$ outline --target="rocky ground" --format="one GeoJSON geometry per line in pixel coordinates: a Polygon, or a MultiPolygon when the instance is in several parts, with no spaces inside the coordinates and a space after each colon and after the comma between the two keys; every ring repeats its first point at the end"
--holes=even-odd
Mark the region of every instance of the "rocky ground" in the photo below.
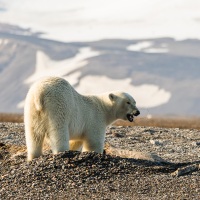
{"type": "Polygon", "coordinates": [[[70,152],[64,152],[53,156],[48,149],[45,151],[45,155],[39,158],[35,159],[30,163],[26,163],[26,153],[24,132],[24,128],[23,124],[15,123],[0,123],[0,199],[102,199],[175,199],[199,199],[200,195],[200,131],[195,129],[174,129],[143,127],[107,127],[106,148],[104,154],[99,154],[92,152],[88,153],[70,152]],[[135,159],[139,157],[144,159],[135,159]]]}

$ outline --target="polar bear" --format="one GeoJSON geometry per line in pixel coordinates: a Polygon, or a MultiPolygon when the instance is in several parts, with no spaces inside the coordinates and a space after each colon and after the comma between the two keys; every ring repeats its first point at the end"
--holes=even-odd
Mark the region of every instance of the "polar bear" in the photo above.
{"type": "Polygon", "coordinates": [[[65,79],[58,77],[47,77],[38,81],[32,85],[28,93],[25,101],[24,114],[25,131],[28,159],[30,161],[34,158],[39,157],[42,153],[43,143],[45,138],[49,143],[53,154],[67,150],[82,150],[82,152],[89,151],[94,151],[98,153],[102,153],[104,148],[105,132],[106,126],[119,119],[128,120],[132,123],[134,116],[140,115],[140,112],[136,106],[136,102],[129,94],[122,92],[113,92],[96,95],[80,95],[65,79]]]}

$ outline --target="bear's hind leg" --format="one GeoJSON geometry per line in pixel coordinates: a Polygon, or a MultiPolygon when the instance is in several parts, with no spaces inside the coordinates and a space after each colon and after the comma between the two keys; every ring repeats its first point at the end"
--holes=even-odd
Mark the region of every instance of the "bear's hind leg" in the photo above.
{"type": "Polygon", "coordinates": [[[43,146],[44,136],[38,137],[40,138],[32,136],[32,134],[28,135],[27,133],[26,137],[27,149],[27,160],[30,161],[33,159],[38,157],[42,155],[42,150],[43,146]]]}
{"type": "Polygon", "coordinates": [[[52,150],[53,154],[56,154],[60,152],[65,152],[63,151],[69,150],[69,135],[68,131],[67,131],[63,129],[61,130],[57,130],[51,131],[49,136],[48,137],[49,142],[52,150]]]}

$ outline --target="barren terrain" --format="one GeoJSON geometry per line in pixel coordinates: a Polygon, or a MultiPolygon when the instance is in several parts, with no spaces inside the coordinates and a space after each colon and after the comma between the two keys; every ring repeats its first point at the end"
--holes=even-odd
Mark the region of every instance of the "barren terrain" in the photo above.
{"type": "Polygon", "coordinates": [[[92,152],[88,153],[70,152],[64,152],[53,156],[47,148],[45,154],[39,158],[35,159],[30,163],[26,163],[26,153],[24,131],[24,125],[21,123],[0,123],[0,199],[199,199],[200,193],[200,172],[199,168],[200,160],[200,131],[195,129],[164,128],[137,126],[133,127],[123,126],[111,126],[107,128],[106,145],[104,154],[99,154],[92,152]]]}

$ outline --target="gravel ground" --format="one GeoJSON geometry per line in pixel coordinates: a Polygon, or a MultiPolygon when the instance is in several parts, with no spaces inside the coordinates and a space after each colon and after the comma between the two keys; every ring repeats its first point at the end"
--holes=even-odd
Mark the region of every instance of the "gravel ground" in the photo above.
{"type": "Polygon", "coordinates": [[[104,154],[99,154],[92,152],[88,153],[70,152],[64,152],[53,156],[48,149],[44,155],[39,158],[35,159],[30,163],[26,163],[26,153],[24,133],[24,128],[23,124],[11,123],[0,123],[0,199],[85,199],[160,199],[199,199],[200,195],[200,172],[199,168],[200,160],[200,130],[155,128],[149,127],[108,127],[106,141],[106,149],[104,154]],[[126,158],[126,154],[122,156],[121,152],[132,152],[136,150],[142,152],[154,153],[168,162],[153,162],[146,160],[140,160],[132,158],[126,158]],[[177,170],[188,169],[184,174],[176,174],[177,170]],[[115,149],[116,155],[108,154],[111,147],[115,149]]]}

